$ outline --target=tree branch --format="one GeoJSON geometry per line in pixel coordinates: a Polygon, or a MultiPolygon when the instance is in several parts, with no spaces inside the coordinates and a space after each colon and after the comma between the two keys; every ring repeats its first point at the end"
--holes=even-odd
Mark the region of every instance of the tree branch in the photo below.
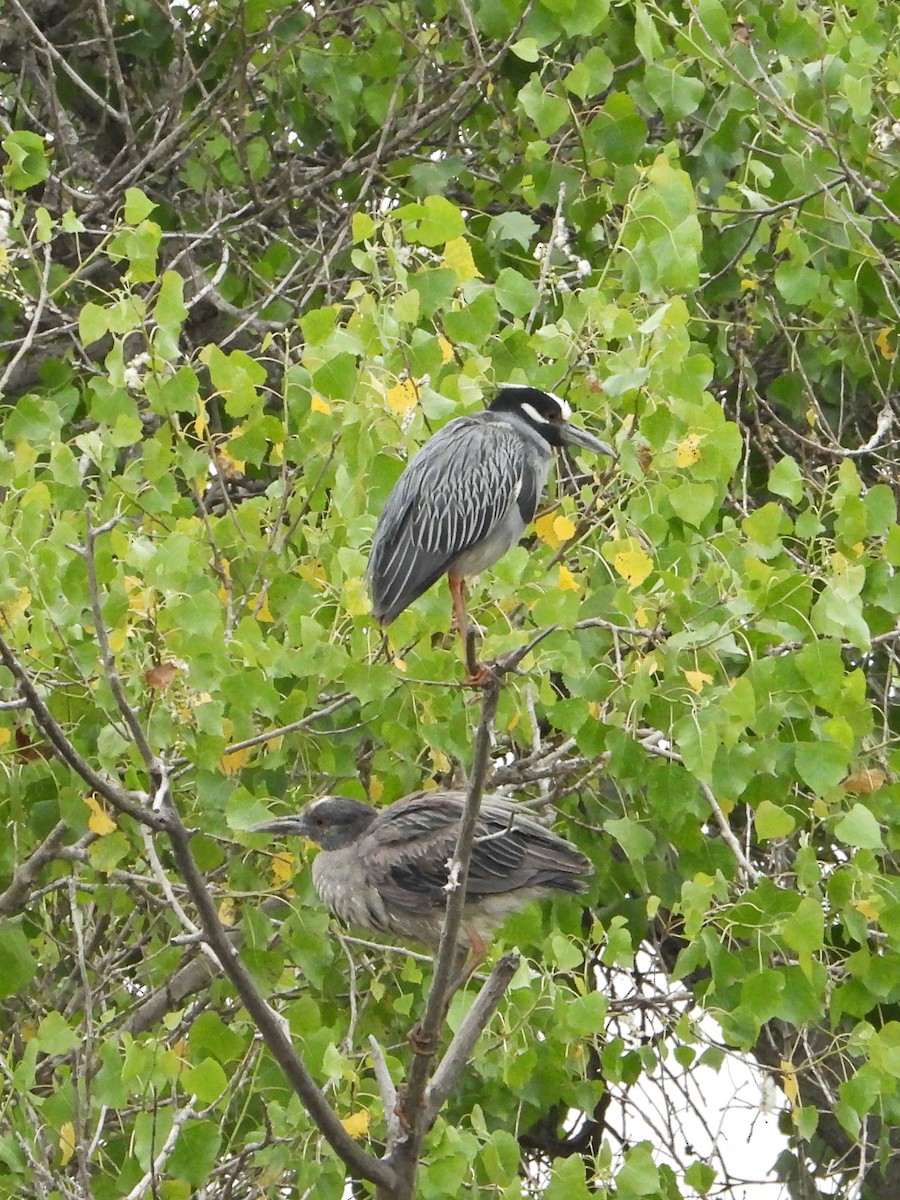
{"type": "Polygon", "coordinates": [[[26,699],[40,730],[51,746],[57,758],[75,772],[92,790],[105,798],[116,810],[158,830],[167,829],[167,819],[163,814],[151,811],[141,802],[146,799],[145,794],[130,792],[109,777],[98,772],[80,755],[50,712],[21,663],[5,640],[0,636],[0,659],[14,677],[21,695],[26,699]]]}

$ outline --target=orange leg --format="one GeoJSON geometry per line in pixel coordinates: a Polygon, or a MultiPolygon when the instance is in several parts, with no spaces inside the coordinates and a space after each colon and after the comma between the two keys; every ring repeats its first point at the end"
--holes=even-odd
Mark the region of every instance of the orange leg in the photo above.
{"type": "Polygon", "coordinates": [[[466,683],[475,686],[482,686],[491,672],[488,666],[478,661],[475,652],[475,631],[469,628],[466,605],[466,587],[464,577],[451,572],[447,575],[457,624],[463,644],[467,671],[466,683]]]}

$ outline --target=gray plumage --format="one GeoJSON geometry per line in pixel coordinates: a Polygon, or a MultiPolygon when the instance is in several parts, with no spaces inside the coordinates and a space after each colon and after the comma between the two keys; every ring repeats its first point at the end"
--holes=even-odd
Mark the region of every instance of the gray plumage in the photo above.
{"type": "MultiPolygon", "coordinates": [[[[322,847],[313,864],[312,877],[316,892],[331,912],[347,925],[409,939],[436,949],[441,931],[448,894],[446,886],[465,802],[463,792],[417,792],[380,810],[346,797],[326,796],[305,807],[300,813],[260,823],[253,831],[306,835],[322,847]]],[[[482,801],[468,876],[460,948],[465,950],[487,934],[530,901],[559,892],[581,893],[592,870],[589,860],[570,843],[538,823],[518,805],[498,796],[482,801]]]]}
{"type": "Polygon", "coordinates": [[[592,435],[567,423],[572,411],[565,400],[536,389],[511,385],[503,387],[487,411],[451,420],[430,439],[408,465],[389,496],[376,527],[367,572],[375,619],[385,627],[445,573],[459,578],[475,574],[493,564],[516,543],[535,514],[547,480],[554,447],[572,445],[615,456],[612,450],[592,435]]]}

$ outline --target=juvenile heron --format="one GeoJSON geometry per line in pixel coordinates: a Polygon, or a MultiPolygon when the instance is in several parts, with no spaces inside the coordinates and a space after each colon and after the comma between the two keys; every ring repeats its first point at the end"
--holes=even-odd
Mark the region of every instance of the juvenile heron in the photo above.
{"type": "MultiPolygon", "coordinates": [[[[445,913],[452,862],[465,801],[462,791],[416,792],[378,811],[359,800],[329,795],[314,801],[296,814],[273,818],[253,826],[252,832],[306,836],[322,847],[312,866],[313,885],[322,902],[345,924],[414,941],[437,950],[445,913]]],[[[485,956],[485,936],[527,903],[560,892],[583,893],[592,865],[571,843],[547,829],[525,813],[521,806],[500,797],[486,797],[482,802],[466,886],[463,920],[459,936],[459,963],[469,959],[469,971],[485,956]]]]}
{"type": "Polygon", "coordinates": [[[492,565],[516,543],[535,514],[546,483],[554,448],[573,446],[616,457],[613,449],[584,430],[570,424],[571,408],[563,398],[528,386],[504,385],[486,411],[453,419],[432,437],[406,467],[389,496],[376,526],[367,572],[373,616],[384,628],[441,576],[447,573],[460,634],[466,649],[470,678],[478,683],[480,667],[470,655],[464,579],[492,565]]]}

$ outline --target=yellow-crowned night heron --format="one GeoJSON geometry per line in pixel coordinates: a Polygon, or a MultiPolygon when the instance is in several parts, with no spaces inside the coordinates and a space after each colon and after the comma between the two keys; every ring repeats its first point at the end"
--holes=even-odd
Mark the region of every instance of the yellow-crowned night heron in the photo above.
{"type": "Polygon", "coordinates": [[[385,627],[441,576],[447,573],[460,634],[467,646],[465,578],[491,565],[516,543],[535,514],[548,474],[554,447],[573,446],[616,457],[611,447],[570,423],[571,408],[563,398],[528,386],[504,385],[486,412],[453,419],[432,437],[407,466],[389,496],[375,531],[367,573],[375,620],[385,627]]]}
{"type": "MultiPolygon", "coordinates": [[[[457,791],[416,792],[378,811],[357,799],[326,795],[296,813],[255,824],[252,832],[306,836],[322,847],[312,866],[313,885],[322,901],[344,924],[418,942],[436,951],[448,896],[447,887],[466,795],[457,791]]],[[[486,797],[482,802],[468,874],[463,922],[459,940],[460,960],[468,957],[472,967],[485,955],[484,937],[527,903],[560,892],[581,893],[592,870],[589,860],[566,840],[547,829],[525,813],[521,806],[500,797],[486,797]]]]}

